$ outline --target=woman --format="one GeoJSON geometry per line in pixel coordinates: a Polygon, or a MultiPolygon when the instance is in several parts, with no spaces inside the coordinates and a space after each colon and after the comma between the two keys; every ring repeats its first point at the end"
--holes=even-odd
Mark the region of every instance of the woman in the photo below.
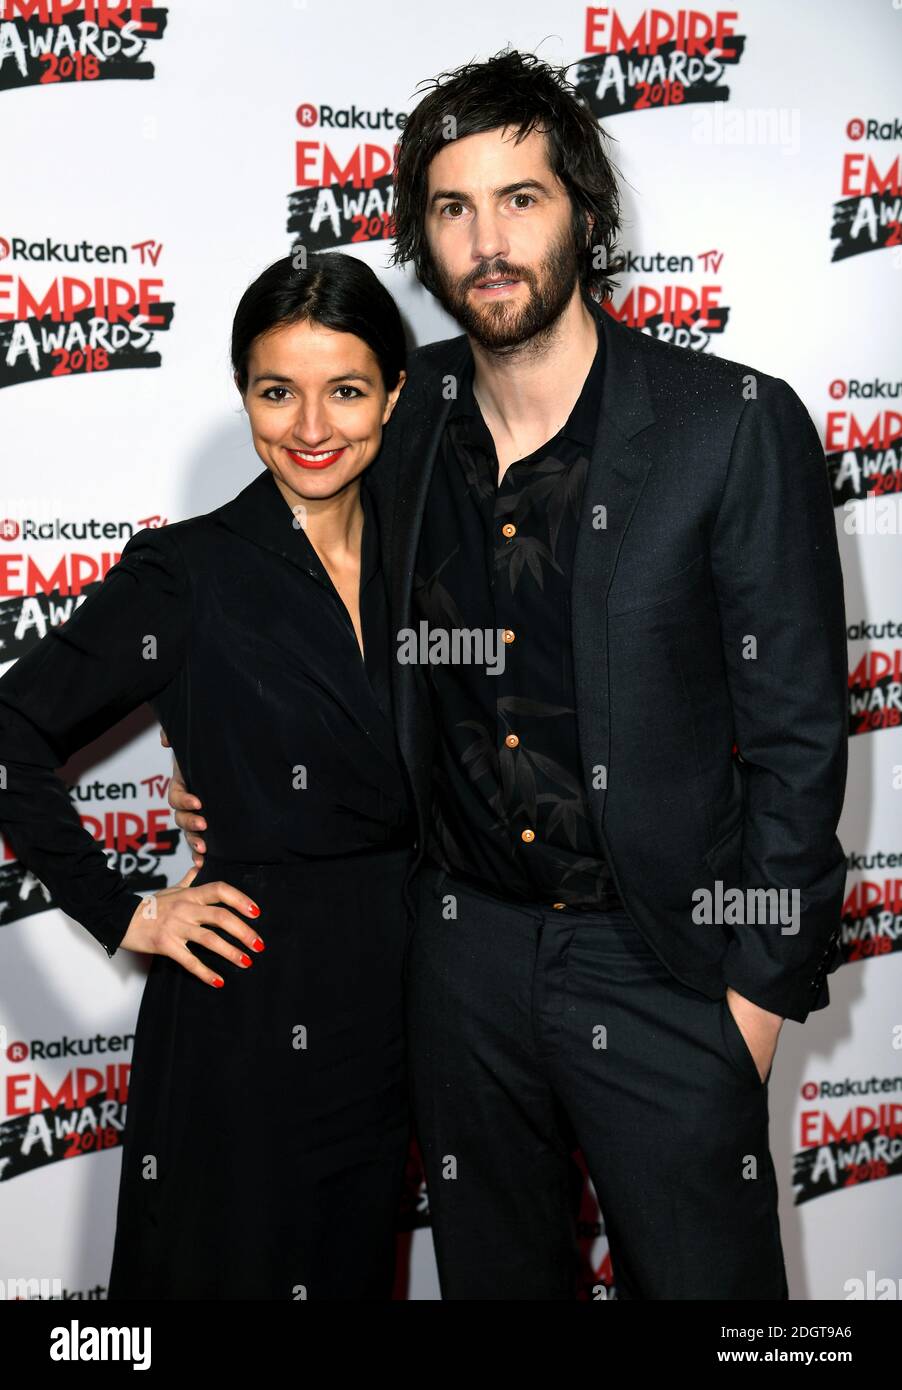
{"type": "Polygon", "coordinates": [[[153,955],[135,1035],[110,1298],[378,1299],[391,1297],[395,1216],[408,1140],[401,993],[406,926],[402,895],[414,831],[391,719],[387,612],[373,504],[362,484],[406,378],[404,334],[397,308],[370,268],[349,256],[330,254],[297,271],[288,257],[270,266],[245,292],[233,321],[232,366],[264,470],[233,499],[207,514],[134,535],[98,590],[0,679],[0,762],[8,767],[0,821],[16,854],[50,889],[56,902],[105,945],[153,955]],[[54,768],[145,700],[152,705],[178,760],[215,820],[203,869],[140,902],[84,828],[54,768]]]}

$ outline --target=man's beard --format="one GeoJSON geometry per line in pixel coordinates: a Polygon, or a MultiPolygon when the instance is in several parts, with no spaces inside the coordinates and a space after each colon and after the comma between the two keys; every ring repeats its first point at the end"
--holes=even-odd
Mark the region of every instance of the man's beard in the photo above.
{"type": "Polygon", "coordinates": [[[580,272],[572,229],[568,228],[541,263],[538,272],[502,261],[483,262],[462,281],[453,280],[433,260],[434,294],[442,306],[477,344],[490,351],[516,347],[551,328],[570,301],[580,272]],[[486,301],[482,307],[474,306],[468,294],[474,283],[488,276],[497,279],[515,278],[525,283],[529,292],[526,304],[516,304],[513,299],[486,301]]]}

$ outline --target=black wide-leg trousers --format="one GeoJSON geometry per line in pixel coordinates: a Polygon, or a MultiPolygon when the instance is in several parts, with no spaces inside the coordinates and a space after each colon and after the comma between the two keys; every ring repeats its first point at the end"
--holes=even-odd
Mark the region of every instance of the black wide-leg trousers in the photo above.
{"type": "Polygon", "coordinates": [[[405,961],[409,1059],[414,1125],[423,1155],[442,1296],[447,1299],[572,1299],[576,1296],[577,1248],[572,1193],[572,1150],[579,1145],[604,1216],[617,1299],[783,1300],[788,1294],[780,1234],[776,1177],[768,1143],[768,1077],[764,1082],[724,997],[714,1001],[676,980],[625,912],[581,913],[507,904],[471,889],[427,865],[414,881],[417,909],[405,961]]]}

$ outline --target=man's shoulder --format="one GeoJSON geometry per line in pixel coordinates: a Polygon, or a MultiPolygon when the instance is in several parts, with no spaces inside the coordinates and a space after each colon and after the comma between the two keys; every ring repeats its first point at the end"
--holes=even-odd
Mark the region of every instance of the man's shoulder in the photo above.
{"type": "Polygon", "coordinates": [[[470,351],[467,335],[463,333],[420,346],[413,350],[408,357],[408,377],[407,386],[418,386],[465,362],[470,351]]]}
{"type": "Polygon", "coordinates": [[[609,315],[616,335],[628,334],[632,350],[640,357],[650,383],[662,390],[686,387],[709,391],[734,391],[737,385],[758,383],[763,384],[778,380],[774,375],[755,365],[716,353],[688,347],[644,332],[614,319],[609,315]]]}
{"type": "MultiPolygon", "coordinates": [[[[600,306],[594,306],[603,324],[604,344],[615,366],[614,378],[624,390],[639,377],[644,379],[655,410],[663,416],[673,412],[682,417],[688,411],[737,413],[749,398],[798,413],[801,402],[786,380],[744,360],[680,345],[627,324],[600,306]]],[[[408,377],[399,402],[401,420],[421,412],[424,396],[442,386],[444,377],[458,375],[468,361],[471,352],[465,332],[417,347],[408,356],[408,377]]]]}
{"type": "Polygon", "coordinates": [[[690,426],[695,434],[700,430],[732,441],[742,420],[768,428],[790,449],[811,446],[818,435],[805,403],[787,380],[750,363],[677,345],[617,323],[618,334],[629,333],[634,351],[641,360],[651,402],[657,418],[678,427],[690,426]]]}
{"type": "MultiPolygon", "coordinates": [[[[778,377],[753,364],[718,354],[680,345],[627,324],[599,306],[598,311],[603,317],[608,351],[619,356],[627,354],[640,360],[650,383],[664,389],[677,386],[733,391],[738,383],[754,381],[762,384],[780,381],[778,377]]],[[[467,334],[461,334],[419,346],[409,354],[407,387],[418,387],[457,368],[468,359],[469,348],[467,334]]]]}

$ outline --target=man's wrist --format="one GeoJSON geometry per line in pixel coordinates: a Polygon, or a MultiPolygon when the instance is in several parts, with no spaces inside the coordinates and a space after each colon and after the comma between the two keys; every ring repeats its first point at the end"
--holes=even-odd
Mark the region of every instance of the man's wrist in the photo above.
{"type": "Polygon", "coordinates": [[[727,998],[739,999],[749,1011],[754,1011],[755,1016],[762,1022],[768,1021],[773,1028],[778,1033],[784,1021],[784,1017],[765,1008],[742,994],[732,986],[727,985],[727,998]]]}

